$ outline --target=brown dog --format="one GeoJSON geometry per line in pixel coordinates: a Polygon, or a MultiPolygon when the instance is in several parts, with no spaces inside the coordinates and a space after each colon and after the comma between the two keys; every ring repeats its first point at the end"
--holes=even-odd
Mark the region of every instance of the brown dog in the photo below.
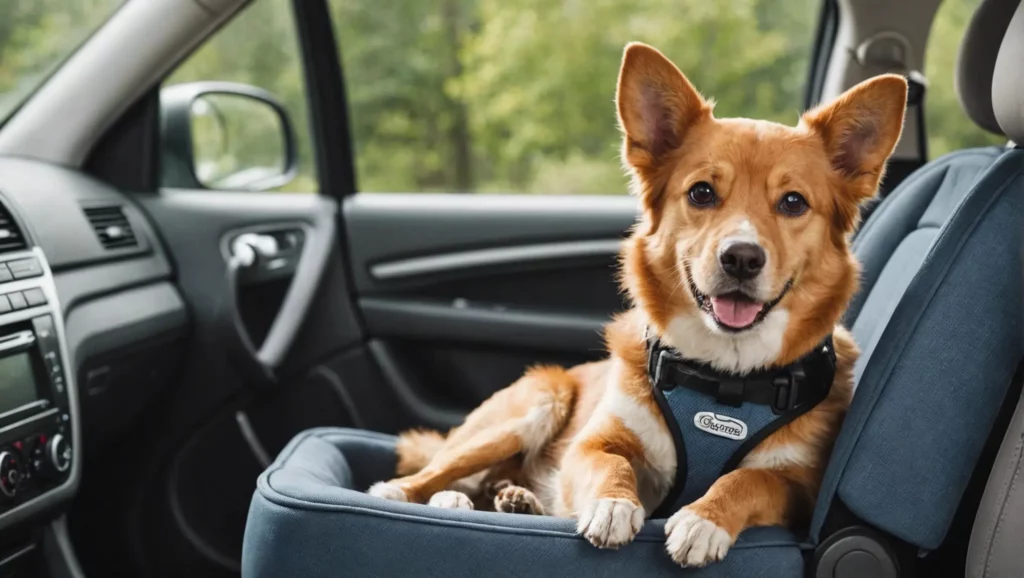
{"type": "Polygon", "coordinates": [[[399,443],[399,478],[372,486],[371,495],[444,507],[469,508],[491,489],[496,510],[551,514],[578,518],[578,531],[597,547],[616,548],[631,541],[649,513],[666,498],[678,469],[676,447],[649,383],[645,335],[649,331],[684,356],[737,375],[793,363],[832,334],[837,360],[832,388],[822,402],[762,440],[733,471],[719,477],[705,494],[671,516],[666,526],[668,553],[680,564],[697,567],[722,558],[741,531],[752,526],[793,524],[806,520],[852,392],[852,370],[858,351],[848,332],[836,325],[857,285],[858,268],[847,241],[857,223],[860,204],[873,196],[901,132],[907,85],[899,75],[879,76],[856,86],[832,102],[805,113],[796,128],[759,120],[714,118],[712,108],[674,65],[655,49],[641,44],[627,45],[618,81],[617,106],[624,139],[622,156],[642,207],[642,217],[623,249],[622,280],[635,306],[605,328],[609,359],[568,369],[549,367],[531,369],[518,381],[487,400],[445,438],[430,432],[406,432],[399,443]]]}

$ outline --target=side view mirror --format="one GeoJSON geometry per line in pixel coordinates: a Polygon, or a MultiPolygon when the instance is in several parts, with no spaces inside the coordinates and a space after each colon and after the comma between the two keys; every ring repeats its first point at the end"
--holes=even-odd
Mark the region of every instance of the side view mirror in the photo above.
{"type": "Polygon", "coordinates": [[[169,86],[161,90],[161,185],[165,187],[255,191],[272,189],[285,185],[295,177],[297,164],[295,140],[291,125],[283,106],[267,91],[249,85],[225,82],[193,82],[169,86]]]}

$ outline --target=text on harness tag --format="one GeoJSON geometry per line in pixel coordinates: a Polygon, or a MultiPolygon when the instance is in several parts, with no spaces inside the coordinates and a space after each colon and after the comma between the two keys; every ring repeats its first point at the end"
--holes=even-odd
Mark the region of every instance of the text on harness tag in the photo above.
{"type": "Polygon", "coordinates": [[[711,412],[699,412],[694,415],[694,425],[699,429],[708,433],[722,437],[735,440],[744,440],[747,436],[747,425],[743,422],[734,418],[711,412]]]}

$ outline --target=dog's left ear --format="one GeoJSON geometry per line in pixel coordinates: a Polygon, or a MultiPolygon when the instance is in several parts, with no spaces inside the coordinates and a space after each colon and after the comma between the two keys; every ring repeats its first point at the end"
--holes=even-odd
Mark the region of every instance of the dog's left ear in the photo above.
{"type": "Polygon", "coordinates": [[[858,203],[873,196],[884,173],[886,162],[893,151],[901,135],[907,96],[907,81],[902,77],[891,73],[869,79],[851,88],[829,104],[823,105],[805,113],[802,118],[803,123],[822,137],[833,167],[848,183],[848,189],[856,198],[851,200],[858,203]]]}
{"type": "MultiPolygon", "coordinates": [[[[710,117],[712,108],[676,66],[658,50],[645,44],[633,42],[627,45],[624,52],[617,85],[616,101],[619,121],[624,137],[622,156],[625,163],[643,180],[649,180],[662,164],[667,155],[682,145],[688,130],[700,119],[710,117]]],[[[645,206],[652,207],[654,191],[645,189],[651,182],[634,182],[639,186],[636,192],[645,206]]]]}

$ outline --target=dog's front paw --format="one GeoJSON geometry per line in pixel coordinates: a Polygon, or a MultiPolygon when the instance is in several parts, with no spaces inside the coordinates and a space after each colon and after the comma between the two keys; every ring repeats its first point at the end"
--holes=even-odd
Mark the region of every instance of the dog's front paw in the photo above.
{"type": "Polygon", "coordinates": [[[466,494],[457,491],[445,490],[434,494],[428,502],[429,506],[447,509],[454,509],[473,510],[474,508],[472,501],[466,494]]]}
{"type": "Polygon", "coordinates": [[[722,560],[735,540],[725,529],[685,507],[671,517],[666,524],[665,530],[667,535],[666,550],[674,561],[682,566],[693,567],[703,567],[709,563],[722,560]]]}
{"type": "Polygon", "coordinates": [[[494,499],[495,508],[497,512],[542,515],[545,513],[543,506],[537,496],[524,487],[512,485],[507,485],[499,490],[494,499]]]}
{"type": "Polygon", "coordinates": [[[578,521],[577,532],[583,536],[594,545],[600,548],[616,549],[623,545],[630,543],[642,527],[645,517],[644,509],[628,500],[605,498],[589,502],[582,510],[578,521]]]}
{"type": "Polygon", "coordinates": [[[366,492],[372,496],[394,501],[408,502],[408,498],[405,492],[398,486],[389,482],[378,482],[371,486],[366,492]]]}

